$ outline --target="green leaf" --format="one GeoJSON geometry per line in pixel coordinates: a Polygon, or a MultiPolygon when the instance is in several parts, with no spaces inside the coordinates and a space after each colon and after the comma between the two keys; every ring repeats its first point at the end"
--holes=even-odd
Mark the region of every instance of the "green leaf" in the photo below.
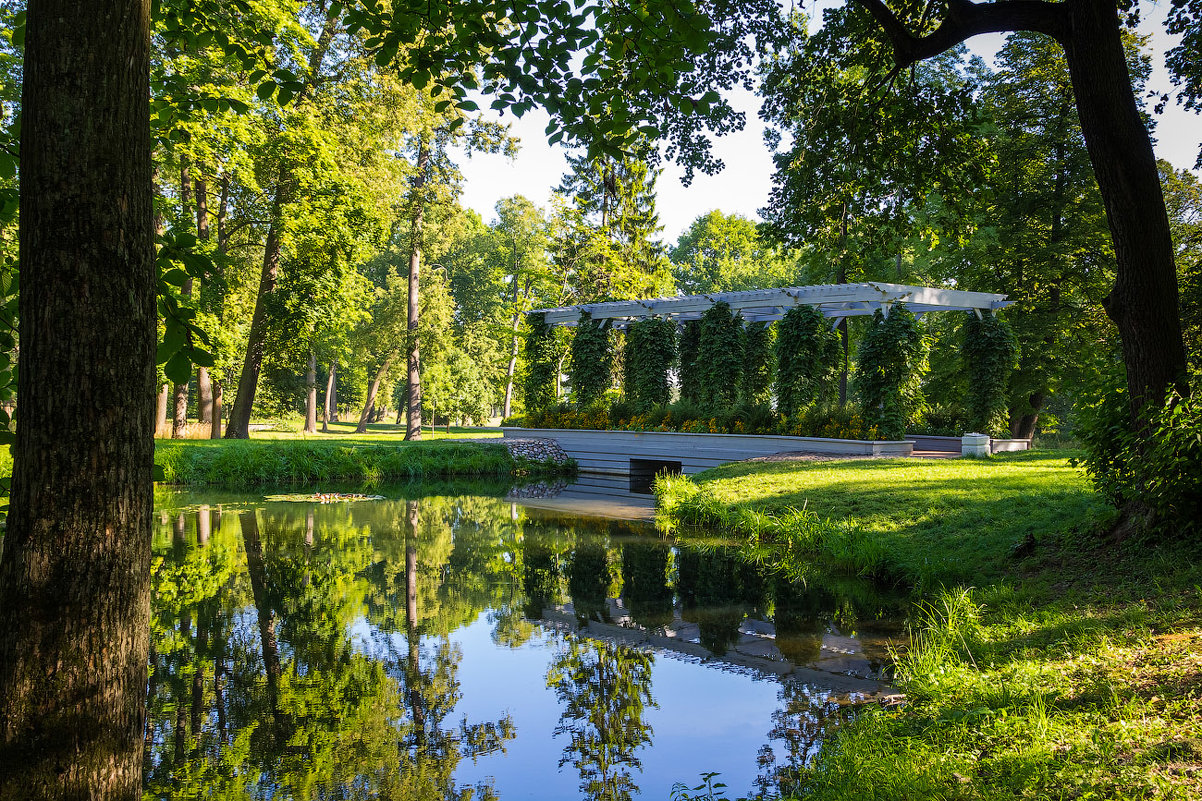
{"type": "Polygon", "coordinates": [[[188,381],[192,370],[192,363],[184,353],[181,351],[175,353],[167,362],[164,366],[164,373],[169,380],[177,384],[182,384],[188,381]]]}
{"type": "Polygon", "coordinates": [[[277,84],[271,80],[266,80],[256,88],[256,94],[260,100],[267,100],[276,92],[277,84]]]}

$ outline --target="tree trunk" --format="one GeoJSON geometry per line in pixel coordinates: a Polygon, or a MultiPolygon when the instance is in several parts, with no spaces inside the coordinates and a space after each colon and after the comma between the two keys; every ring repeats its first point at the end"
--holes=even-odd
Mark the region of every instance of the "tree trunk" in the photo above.
{"type": "MultiPolygon", "coordinates": [[[[249,439],[249,424],[266,342],[268,322],[268,299],[275,290],[278,279],[281,256],[280,228],[283,208],[286,204],[293,179],[293,170],[288,164],[282,164],[279,169],[278,180],[270,214],[259,285],[242,368],[234,404],[224,438],[249,439]]],[[[297,106],[306,102],[315,85],[319,70],[338,24],[339,15],[330,15],[327,19],[310,55],[306,80],[295,100],[297,106]]]]}
{"type": "Polygon", "coordinates": [[[208,369],[204,367],[197,367],[196,373],[198,401],[198,422],[202,425],[211,425],[213,408],[213,391],[208,369]]]}
{"type": "Polygon", "coordinates": [[[232,439],[248,439],[250,419],[267,337],[269,298],[274,292],[278,279],[281,256],[281,244],[279,228],[284,200],[283,184],[287,176],[281,175],[272,206],[269,228],[266,240],[258,290],[236,396],[224,437],[232,439]]]}
{"type": "Polygon", "coordinates": [[[161,385],[156,401],[155,434],[156,437],[164,437],[168,435],[167,420],[167,414],[168,406],[171,390],[171,385],[165,383],[161,385]]]}
{"type": "Polygon", "coordinates": [[[306,373],[306,419],[304,433],[316,434],[317,430],[316,424],[317,414],[316,358],[316,352],[310,349],[309,360],[306,373]]]}
{"type": "Polygon", "coordinates": [[[381,381],[391,366],[396,354],[394,353],[389,355],[369,385],[367,396],[355,433],[366,433],[368,423],[372,420],[375,409],[375,403],[381,381]]]}
{"type": "MultiPolygon", "coordinates": [[[[516,271],[513,276],[513,288],[514,311],[511,326],[512,330],[511,353],[506,375],[507,379],[502,414],[503,419],[509,417],[512,412],[512,401],[517,359],[519,350],[519,338],[518,334],[521,317],[521,310],[519,305],[518,282],[518,276],[516,271]]],[[[532,287],[532,280],[526,280],[524,298],[528,300],[532,287]]]]}
{"type": "Polygon", "coordinates": [[[1172,387],[1187,395],[1185,354],[1178,311],[1178,285],[1169,225],[1152,146],[1133,93],[1120,34],[1120,22],[1114,1],[1076,0],[1068,4],[1071,11],[1071,34],[1063,43],[1084,136],[1107,214],[1118,267],[1115,285],[1102,304],[1120,332],[1133,416],[1147,403],[1159,404],[1172,387]]]}
{"type": "MultiPolygon", "coordinates": [[[[187,409],[189,397],[189,382],[184,382],[174,385],[174,408],[172,432],[172,437],[177,439],[186,437],[187,409]]],[[[192,200],[190,165],[190,161],[187,156],[180,156],[180,187],[181,205],[186,215],[191,206],[192,200]]],[[[181,293],[185,299],[191,298],[193,290],[193,278],[188,278],[183,287],[181,293]]]]}
{"type": "Polygon", "coordinates": [[[184,438],[186,433],[187,417],[187,409],[189,394],[189,382],[174,385],[173,421],[172,426],[172,438],[184,438]]]}
{"type": "Polygon", "coordinates": [[[1035,433],[1040,411],[1045,397],[1043,390],[1031,394],[1028,399],[1030,410],[1013,410],[1011,417],[1011,434],[1016,438],[1033,438],[1035,433]]]}
{"type": "Polygon", "coordinates": [[[210,439],[222,439],[223,397],[223,382],[219,381],[213,384],[212,421],[210,439]]]}
{"type": "Polygon", "coordinates": [[[430,154],[428,144],[423,140],[419,148],[416,163],[416,175],[413,186],[416,204],[411,230],[411,249],[408,280],[407,331],[410,339],[407,363],[406,407],[407,415],[405,440],[420,440],[422,435],[421,428],[421,403],[420,348],[417,334],[419,326],[419,277],[422,239],[424,224],[425,200],[422,196],[429,168],[430,154]]]}
{"type": "Polygon", "coordinates": [[[135,799],[141,796],[149,634],[156,309],[149,109],[149,0],[110,0],[83,4],[61,0],[29,0],[23,82],[19,240],[22,278],[19,306],[21,357],[18,385],[22,417],[15,444],[11,500],[0,570],[0,799],[135,799]]]}
{"type": "Polygon", "coordinates": [[[323,433],[329,433],[328,425],[332,420],[332,413],[333,403],[336,386],[336,360],[330,362],[328,373],[327,382],[323,410],[323,422],[322,429],[323,433]]]}

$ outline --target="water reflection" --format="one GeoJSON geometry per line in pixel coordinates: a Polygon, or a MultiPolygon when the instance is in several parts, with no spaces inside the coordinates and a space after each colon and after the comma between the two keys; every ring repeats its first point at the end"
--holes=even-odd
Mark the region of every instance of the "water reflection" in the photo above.
{"type": "Polygon", "coordinates": [[[336,504],[266,503],[235,497],[161,496],[155,551],[145,788],[147,797],[489,799],[506,797],[618,799],[665,798],[672,783],[719,769],[734,792],[778,792],[815,751],[824,725],[846,690],[872,691],[884,657],[869,634],[888,616],[891,601],[862,586],[855,594],[793,584],[740,560],[734,548],[667,543],[642,524],[566,517],[518,509],[499,497],[423,496],[408,487],[397,500],[336,504]]]}

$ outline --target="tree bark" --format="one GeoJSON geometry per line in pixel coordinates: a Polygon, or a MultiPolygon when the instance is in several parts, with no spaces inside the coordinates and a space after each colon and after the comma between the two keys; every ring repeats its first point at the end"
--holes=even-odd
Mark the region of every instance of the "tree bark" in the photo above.
{"type": "Polygon", "coordinates": [[[207,367],[196,367],[196,377],[198,401],[198,423],[202,425],[211,425],[212,421],[213,401],[213,392],[211,379],[207,367]]]}
{"type": "MultiPolygon", "coordinates": [[[[182,382],[174,385],[174,408],[172,432],[172,438],[182,438],[186,437],[187,410],[189,395],[189,382],[182,382]]],[[[181,204],[186,218],[192,202],[192,196],[190,162],[187,156],[180,156],[180,188],[181,204]]],[[[193,291],[193,278],[188,278],[183,287],[181,293],[184,298],[191,298],[193,291]]]]}
{"type": "Polygon", "coordinates": [[[149,106],[149,0],[108,0],[82,4],[65,0],[29,0],[23,87],[19,237],[22,275],[20,302],[21,367],[18,379],[22,421],[16,435],[10,509],[0,569],[0,799],[135,799],[141,796],[144,709],[148,665],[156,311],[149,106]]]}
{"type": "Polygon", "coordinates": [[[316,434],[317,430],[316,424],[317,414],[316,360],[316,351],[310,350],[306,376],[306,419],[304,433],[316,434]]]}
{"type": "Polygon", "coordinates": [[[413,186],[416,204],[411,230],[411,249],[408,280],[407,333],[410,339],[407,366],[406,406],[407,416],[405,440],[420,440],[422,436],[421,425],[421,405],[420,348],[418,339],[419,317],[419,277],[421,257],[421,247],[424,224],[425,200],[422,195],[426,182],[430,159],[429,145],[423,140],[420,144],[416,161],[416,174],[413,186]]]}
{"type": "Polygon", "coordinates": [[[322,429],[323,433],[329,433],[328,425],[332,420],[332,405],[334,401],[334,397],[336,385],[336,360],[332,360],[329,366],[323,410],[323,420],[322,429]]]}

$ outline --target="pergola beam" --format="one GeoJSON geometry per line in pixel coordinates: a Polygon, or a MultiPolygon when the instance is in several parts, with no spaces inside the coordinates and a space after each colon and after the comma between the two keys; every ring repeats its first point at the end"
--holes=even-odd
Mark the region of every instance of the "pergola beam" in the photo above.
{"type": "Polygon", "coordinates": [[[867,315],[901,301],[915,314],[943,311],[993,311],[1010,305],[1006,295],[941,288],[903,285],[878,282],[866,282],[857,284],[819,285],[625,301],[614,301],[535,310],[543,314],[548,325],[576,326],[581,312],[588,312],[593,320],[611,320],[614,328],[625,329],[631,322],[648,317],[657,317],[680,321],[695,320],[718,301],[726,302],[734,312],[741,312],[747,321],[768,322],[781,319],[791,307],[810,304],[829,317],[839,319],[867,315]]]}

